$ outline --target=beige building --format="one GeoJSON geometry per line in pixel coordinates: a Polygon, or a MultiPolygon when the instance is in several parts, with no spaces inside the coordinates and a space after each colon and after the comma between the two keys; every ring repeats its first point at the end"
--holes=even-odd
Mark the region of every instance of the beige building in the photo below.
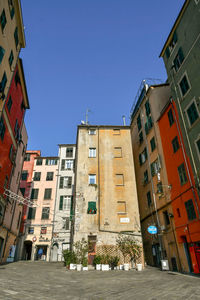
{"type": "MultiPolygon", "coordinates": [[[[56,192],[56,186],[58,167],[58,157],[36,157],[34,164],[32,189],[30,198],[33,204],[33,206],[29,208],[26,225],[26,231],[25,248],[30,249],[29,245],[33,246],[32,247],[31,259],[34,260],[42,259],[48,261],[49,261],[51,253],[52,240],[53,220],[56,192]],[[39,249],[42,249],[42,255],[41,257],[39,249]]],[[[25,258],[29,256],[29,252],[25,253],[25,258]]]]}
{"type": "Polygon", "coordinates": [[[169,216],[172,216],[171,197],[171,187],[168,181],[165,164],[159,128],[157,121],[163,109],[169,101],[170,95],[170,88],[168,84],[151,85],[144,82],[142,84],[131,111],[131,134],[137,186],[140,216],[142,230],[145,258],[147,264],[160,267],[161,259],[168,259],[171,268],[171,264],[174,257],[178,263],[177,243],[174,231],[174,226],[173,219],[169,216]],[[158,228],[158,234],[149,234],[148,227],[152,225],[158,228]]]}
{"type": "MultiPolygon", "coordinates": [[[[0,33],[0,81],[1,85],[0,94],[0,100],[6,100],[10,85],[19,55],[21,48],[25,48],[25,44],[24,27],[22,18],[22,14],[20,0],[0,0],[0,28],[1,26],[0,33]]],[[[0,101],[0,114],[1,114],[5,101],[0,101]]]]}
{"type": "Polygon", "coordinates": [[[103,245],[108,245],[112,248],[116,243],[116,239],[119,232],[127,232],[134,235],[141,242],[140,224],[138,207],[138,203],[134,169],[130,131],[130,127],[126,126],[103,126],[81,125],[78,126],[77,141],[76,167],[75,174],[75,210],[74,241],[84,238],[93,244],[92,249],[89,254],[89,263],[91,263],[95,254],[101,251],[103,245]]]}

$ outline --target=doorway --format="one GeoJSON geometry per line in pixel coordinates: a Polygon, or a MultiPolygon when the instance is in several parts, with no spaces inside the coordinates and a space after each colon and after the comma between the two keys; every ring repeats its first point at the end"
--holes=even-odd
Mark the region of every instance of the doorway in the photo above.
{"type": "Polygon", "coordinates": [[[31,260],[32,250],[32,242],[30,241],[25,241],[24,244],[24,259],[27,260],[31,260]]]}
{"type": "Polygon", "coordinates": [[[88,264],[91,265],[93,264],[93,261],[96,254],[96,248],[97,236],[88,236],[88,247],[89,245],[88,254],[88,264]]]}

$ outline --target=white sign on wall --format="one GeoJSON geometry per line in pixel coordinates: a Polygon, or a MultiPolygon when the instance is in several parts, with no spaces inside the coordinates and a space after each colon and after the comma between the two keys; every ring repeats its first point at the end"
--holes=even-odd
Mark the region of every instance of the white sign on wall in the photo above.
{"type": "Polygon", "coordinates": [[[123,223],[129,223],[130,221],[130,219],[128,218],[120,218],[120,222],[123,223]]]}

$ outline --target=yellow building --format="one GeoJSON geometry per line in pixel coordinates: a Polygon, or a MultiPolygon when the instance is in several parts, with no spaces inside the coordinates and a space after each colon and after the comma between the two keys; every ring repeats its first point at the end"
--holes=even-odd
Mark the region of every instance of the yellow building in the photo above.
{"type": "Polygon", "coordinates": [[[84,238],[92,243],[93,247],[89,254],[89,263],[91,263],[95,254],[100,252],[105,245],[110,246],[110,250],[116,243],[116,239],[121,231],[134,235],[142,245],[140,229],[140,225],[137,194],[130,132],[130,127],[126,126],[103,126],[81,125],[78,126],[77,141],[75,192],[75,207],[74,240],[75,242],[84,238]]]}
{"type": "Polygon", "coordinates": [[[22,18],[22,14],[20,0],[1,0],[0,3],[0,64],[0,99],[5,101],[0,101],[0,114],[1,114],[9,89],[15,68],[19,55],[21,48],[25,48],[25,44],[24,27],[22,18]]]}

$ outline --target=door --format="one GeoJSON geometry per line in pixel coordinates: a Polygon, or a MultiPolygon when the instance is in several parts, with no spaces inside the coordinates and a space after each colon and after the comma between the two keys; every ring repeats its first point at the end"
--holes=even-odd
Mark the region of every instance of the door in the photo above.
{"type": "Polygon", "coordinates": [[[52,254],[52,261],[57,261],[58,259],[58,244],[57,243],[53,245],[52,254]]]}
{"type": "Polygon", "coordinates": [[[88,254],[88,264],[91,265],[93,264],[93,261],[96,254],[96,245],[97,237],[95,236],[88,236],[88,247],[89,245],[88,254]]]}

